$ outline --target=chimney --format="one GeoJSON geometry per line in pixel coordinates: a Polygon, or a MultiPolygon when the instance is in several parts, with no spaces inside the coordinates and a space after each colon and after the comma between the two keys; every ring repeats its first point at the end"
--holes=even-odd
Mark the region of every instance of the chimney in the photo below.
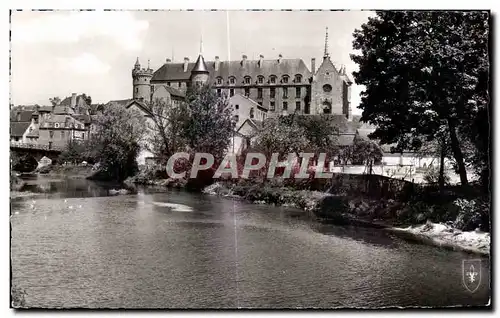
{"type": "Polygon", "coordinates": [[[315,67],[315,58],[312,58],[311,61],[311,71],[313,74],[314,75],[316,70],[315,67]]]}
{"type": "Polygon", "coordinates": [[[171,59],[169,58],[167,58],[166,61],[166,63],[171,63],[171,59]]]}
{"type": "Polygon", "coordinates": [[[220,61],[219,56],[215,56],[215,63],[214,68],[216,73],[217,72],[219,71],[220,61]]]}
{"type": "Polygon", "coordinates": [[[242,59],[241,64],[243,66],[247,59],[247,55],[242,55],[242,59]]]}
{"type": "Polygon", "coordinates": [[[261,55],[259,55],[259,67],[262,67],[263,65],[263,61],[264,57],[261,53],[261,55]]]}
{"type": "Polygon", "coordinates": [[[188,67],[189,59],[188,57],[184,57],[184,64],[183,71],[186,72],[187,72],[188,67]]]}
{"type": "Polygon", "coordinates": [[[72,93],[71,102],[70,106],[72,107],[70,108],[75,108],[76,104],[76,99],[77,95],[76,93],[72,93]]]}
{"type": "Polygon", "coordinates": [[[282,54],[279,54],[278,57],[278,63],[280,63],[282,58],[282,54]]]}

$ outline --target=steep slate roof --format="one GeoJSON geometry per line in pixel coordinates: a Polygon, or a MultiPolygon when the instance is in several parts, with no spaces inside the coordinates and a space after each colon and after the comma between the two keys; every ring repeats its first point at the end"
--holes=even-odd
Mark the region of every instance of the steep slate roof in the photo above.
{"type": "Polygon", "coordinates": [[[58,105],[59,106],[55,106],[54,109],[53,114],[74,114],[74,112],[72,108],[68,106],[58,105]]]}
{"type": "Polygon", "coordinates": [[[87,124],[91,123],[91,119],[90,115],[80,114],[76,115],[73,115],[73,117],[77,119],[77,120],[86,124],[87,124]]]}
{"type": "Polygon", "coordinates": [[[34,110],[20,110],[12,109],[10,112],[10,121],[13,122],[31,122],[31,120],[32,114],[34,110]]]}
{"type": "Polygon", "coordinates": [[[37,110],[40,112],[52,112],[52,106],[42,106],[37,110]]]}
{"type": "Polygon", "coordinates": [[[30,126],[30,122],[10,122],[10,132],[11,136],[18,137],[22,137],[28,127],[30,126]]]}
{"type": "Polygon", "coordinates": [[[200,54],[198,57],[196,62],[192,70],[192,72],[204,73],[209,72],[207,68],[206,64],[202,55],[200,54]]]}
{"type": "MultiPolygon", "coordinates": [[[[86,102],[83,98],[83,94],[76,96],[76,106],[80,105],[81,106],[87,105],[88,106],[86,102]]],[[[71,101],[72,97],[70,96],[71,97],[67,97],[61,101],[59,105],[64,106],[71,106],[71,101]]]]}
{"type": "Polygon", "coordinates": [[[126,99],[122,100],[114,100],[110,101],[105,105],[109,105],[111,104],[120,106],[125,107],[126,107],[135,99],[126,99]]]}
{"type": "MultiPolygon", "coordinates": [[[[219,70],[215,73],[215,61],[210,61],[206,62],[207,68],[210,73],[210,81],[214,81],[219,76],[223,78],[226,85],[230,76],[234,76],[236,79],[235,85],[242,85],[245,76],[250,76],[253,83],[257,82],[257,76],[261,75],[264,76],[266,84],[272,74],[277,76],[277,84],[283,75],[290,76],[289,83],[293,83],[294,77],[297,74],[302,75],[302,83],[306,83],[306,81],[312,74],[301,59],[281,59],[280,62],[275,59],[272,60],[263,60],[261,68],[259,60],[233,61],[219,61],[219,70]]],[[[160,81],[184,81],[189,79],[196,63],[189,63],[186,73],[184,70],[184,63],[166,63],[154,72],[151,82],[160,81]]]]}
{"type": "Polygon", "coordinates": [[[30,132],[27,134],[27,137],[39,137],[39,128],[37,127],[35,128],[30,132]]]}

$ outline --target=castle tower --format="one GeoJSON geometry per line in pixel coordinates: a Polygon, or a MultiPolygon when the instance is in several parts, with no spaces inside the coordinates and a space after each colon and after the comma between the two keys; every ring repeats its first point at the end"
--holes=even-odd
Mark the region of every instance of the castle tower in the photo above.
{"type": "Polygon", "coordinates": [[[132,71],[133,85],[133,99],[140,99],[145,101],[149,101],[151,97],[151,86],[150,81],[153,75],[153,71],[150,67],[148,62],[148,68],[141,68],[140,62],[138,57],[137,60],[132,71]]]}
{"type": "Polygon", "coordinates": [[[311,114],[322,114],[345,115],[348,119],[350,116],[350,88],[351,82],[345,74],[345,69],[343,66],[339,71],[334,65],[330,57],[328,42],[328,28],[326,28],[325,37],[323,60],[320,66],[315,73],[311,86],[311,114]]]}
{"type": "Polygon", "coordinates": [[[201,40],[200,43],[200,53],[196,62],[191,72],[191,77],[192,87],[200,87],[204,85],[208,82],[209,78],[209,72],[206,64],[203,57],[202,53],[203,49],[203,44],[201,40]]]}

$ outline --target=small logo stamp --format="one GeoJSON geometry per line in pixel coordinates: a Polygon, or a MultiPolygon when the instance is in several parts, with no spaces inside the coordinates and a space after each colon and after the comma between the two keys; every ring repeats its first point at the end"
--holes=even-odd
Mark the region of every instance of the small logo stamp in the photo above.
{"type": "Polygon", "coordinates": [[[481,281],[481,259],[469,259],[467,260],[463,260],[462,269],[462,273],[463,283],[466,289],[472,293],[474,293],[479,288],[481,281]]]}

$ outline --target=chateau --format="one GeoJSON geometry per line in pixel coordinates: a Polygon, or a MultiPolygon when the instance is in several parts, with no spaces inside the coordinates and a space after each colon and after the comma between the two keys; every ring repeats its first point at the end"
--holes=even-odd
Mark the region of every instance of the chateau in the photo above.
{"type": "Polygon", "coordinates": [[[347,75],[345,67],[336,68],[330,59],[328,48],[328,31],[327,29],[323,59],[317,70],[315,58],[311,58],[311,71],[302,59],[286,59],[280,54],[276,59],[266,59],[261,54],[258,60],[249,60],[245,54],[237,61],[221,61],[217,55],[213,61],[206,61],[201,51],[194,64],[186,56],[183,63],[173,63],[169,58],[160,68],[155,71],[149,67],[142,69],[138,58],[132,71],[133,85],[133,99],[137,100],[150,101],[157,90],[163,87],[185,92],[190,85],[208,84],[215,88],[218,94],[226,94],[230,98],[239,94],[255,102],[263,108],[268,110],[268,116],[294,113],[315,115],[320,114],[342,115],[351,120],[351,111],[350,98],[352,82],[347,75]]]}

